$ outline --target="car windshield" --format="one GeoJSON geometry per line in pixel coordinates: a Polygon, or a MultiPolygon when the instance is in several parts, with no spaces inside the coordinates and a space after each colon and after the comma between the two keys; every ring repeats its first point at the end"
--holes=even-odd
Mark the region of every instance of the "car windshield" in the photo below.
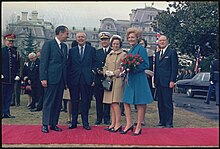
{"type": "Polygon", "coordinates": [[[200,73],[196,75],[193,77],[193,80],[208,81],[209,81],[210,77],[210,73],[200,73]]]}

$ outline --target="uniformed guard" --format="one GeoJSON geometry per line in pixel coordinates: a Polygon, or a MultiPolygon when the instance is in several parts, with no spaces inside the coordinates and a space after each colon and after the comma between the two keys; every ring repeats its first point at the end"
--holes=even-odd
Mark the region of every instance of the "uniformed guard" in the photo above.
{"type": "Polygon", "coordinates": [[[1,75],[2,83],[2,118],[15,118],[15,116],[12,116],[10,113],[10,104],[12,99],[12,95],[14,90],[14,86],[15,80],[20,80],[19,73],[20,66],[19,57],[19,52],[17,51],[17,47],[14,46],[14,41],[16,38],[17,37],[13,34],[8,34],[4,36],[4,39],[5,47],[2,48],[2,71],[1,75]]]}
{"type": "Polygon", "coordinates": [[[105,63],[105,60],[108,53],[112,50],[110,46],[110,42],[111,34],[108,32],[100,32],[99,35],[100,42],[102,47],[96,51],[97,58],[98,60],[98,64],[97,69],[95,73],[95,80],[94,93],[96,100],[96,109],[97,119],[95,123],[95,125],[99,125],[102,123],[102,119],[104,120],[104,124],[109,125],[110,123],[110,105],[108,104],[103,104],[103,100],[104,90],[101,82],[104,80],[103,74],[102,73],[102,69],[105,63]]]}

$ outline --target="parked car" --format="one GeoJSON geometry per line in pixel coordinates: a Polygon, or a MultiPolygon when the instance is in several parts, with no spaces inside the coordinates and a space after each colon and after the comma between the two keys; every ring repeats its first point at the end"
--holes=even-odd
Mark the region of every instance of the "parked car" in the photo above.
{"type": "MultiPolygon", "coordinates": [[[[175,85],[175,91],[177,92],[181,92],[186,93],[188,97],[194,97],[196,95],[208,96],[207,95],[210,82],[209,80],[210,78],[210,73],[208,72],[201,72],[197,74],[191,79],[188,79],[178,80],[175,85]]],[[[214,95],[214,91],[213,90],[212,95],[214,95]]]]}

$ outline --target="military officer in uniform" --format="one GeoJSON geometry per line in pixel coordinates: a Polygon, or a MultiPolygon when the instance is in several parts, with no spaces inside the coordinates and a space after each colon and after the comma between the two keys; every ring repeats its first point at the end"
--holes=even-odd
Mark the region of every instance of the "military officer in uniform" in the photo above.
{"type": "Polygon", "coordinates": [[[105,61],[107,54],[109,54],[112,49],[111,48],[109,45],[110,45],[110,40],[111,34],[108,32],[101,32],[99,33],[99,37],[101,44],[102,48],[101,48],[96,51],[97,58],[98,60],[98,64],[97,68],[95,72],[95,80],[94,93],[96,100],[96,109],[97,119],[95,123],[95,125],[99,125],[102,123],[102,119],[104,120],[104,124],[110,125],[110,105],[108,104],[104,104],[103,102],[104,90],[101,82],[104,80],[104,75],[103,77],[102,69],[105,63],[105,61]]]}
{"type": "Polygon", "coordinates": [[[4,36],[4,39],[5,47],[2,48],[2,71],[1,75],[2,83],[2,118],[15,118],[15,116],[12,116],[10,113],[10,104],[12,99],[12,95],[14,91],[14,86],[15,80],[20,80],[19,73],[20,67],[19,56],[19,52],[17,51],[17,47],[14,46],[14,40],[16,39],[16,35],[12,34],[8,34],[4,36]]]}

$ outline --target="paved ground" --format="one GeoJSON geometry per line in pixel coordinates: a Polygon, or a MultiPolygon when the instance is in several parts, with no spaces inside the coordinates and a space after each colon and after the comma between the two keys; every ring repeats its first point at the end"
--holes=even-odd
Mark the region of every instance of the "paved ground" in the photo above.
{"type": "Polygon", "coordinates": [[[189,111],[194,112],[198,114],[206,117],[211,120],[218,121],[219,121],[219,106],[217,106],[215,101],[210,101],[210,104],[204,104],[205,98],[204,96],[196,96],[193,98],[188,98],[186,94],[178,93],[174,93],[173,98],[174,102],[174,106],[179,107],[181,107],[189,111]]]}

